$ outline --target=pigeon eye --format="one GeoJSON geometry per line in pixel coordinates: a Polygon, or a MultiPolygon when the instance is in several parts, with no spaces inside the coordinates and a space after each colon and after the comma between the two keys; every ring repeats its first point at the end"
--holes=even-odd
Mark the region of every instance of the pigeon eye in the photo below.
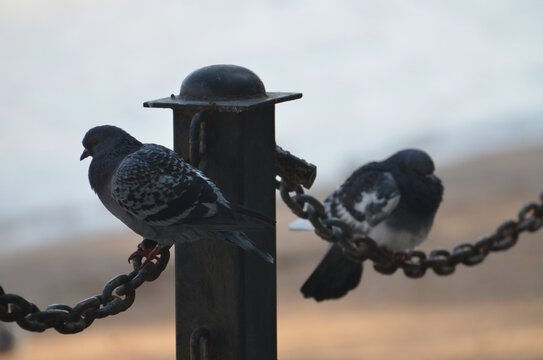
{"type": "Polygon", "coordinates": [[[93,140],[92,143],[92,145],[97,145],[99,143],[98,140],[93,140]]]}

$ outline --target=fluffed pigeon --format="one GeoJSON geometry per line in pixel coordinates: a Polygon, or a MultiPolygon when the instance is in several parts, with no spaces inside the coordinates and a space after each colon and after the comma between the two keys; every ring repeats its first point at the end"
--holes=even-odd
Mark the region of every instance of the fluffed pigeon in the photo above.
{"type": "MultiPolygon", "coordinates": [[[[268,262],[273,263],[273,257],[256,247],[243,231],[263,231],[262,223],[248,221],[234,209],[215,184],[170,149],[156,144],[143,144],[120,128],[109,125],[93,127],[85,135],[82,143],[85,149],[81,156],[81,160],[89,156],[93,157],[89,170],[90,185],[106,208],[132,230],[143,237],[158,243],[151,252],[144,248],[139,248],[147,258],[146,262],[152,260],[162,247],[206,238],[225,240],[261,257],[268,262]]],[[[247,210],[244,215],[254,214],[247,210]]]]}
{"type": "MultiPolygon", "coordinates": [[[[407,149],[396,153],[384,161],[368,163],[357,170],[325,200],[324,205],[327,216],[338,218],[350,225],[354,233],[366,235],[375,240],[385,252],[391,253],[412,249],[426,238],[432,226],[434,218],[442,199],[444,189],[440,179],[434,175],[434,164],[430,156],[421,150],[407,149]]],[[[340,298],[359,284],[363,269],[361,263],[352,261],[343,255],[341,247],[336,244],[331,244],[323,258],[301,289],[305,298],[313,298],[317,301],[340,298]]],[[[290,224],[290,230],[314,230],[309,221],[301,219],[290,224]]]]}

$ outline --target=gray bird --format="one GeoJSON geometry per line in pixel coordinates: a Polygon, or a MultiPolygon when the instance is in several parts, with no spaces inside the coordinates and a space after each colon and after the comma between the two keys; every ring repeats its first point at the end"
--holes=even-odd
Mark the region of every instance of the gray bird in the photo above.
{"type": "MultiPolygon", "coordinates": [[[[442,200],[443,186],[440,180],[434,174],[434,163],[428,154],[418,149],[409,149],[398,152],[384,161],[366,164],[358,169],[324,201],[324,207],[328,216],[338,218],[350,225],[354,233],[368,236],[376,241],[385,255],[392,257],[393,253],[411,249],[425,240],[432,226],[435,215],[442,200]]],[[[360,281],[363,267],[361,263],[351,261],[343,255],[341,247],[334,243],[329,248],[325,256],[303,286],[301,290],[305,297],[311,297],[318,301],[339,298],[357,286],[360,281]]],[[[290,224],[290,230],[313,230],[311,222],[301,219],[290,224]]]]}
{"type": "Polygon", "coordinates": [[[89,170],[90,185],[106,208],[132,230],[143,237],[157,243],[156,247],[150,251],[141,244],[140,250],[132,255],[143,253],[147,258],[146,262],[152,260],[162,247],[206,238],[225,240],[261,257],[268,262],[273,263],[273,257],[257,248],[243,231],[263,231],[262,223],[248,222],[242,215],[249,217],[258,214],[244,208],[244,214],[240,214],[223,195],[216,185],[170,149],[156,144],[143,144],[120,128],[109,125],[93,127],[86,134],[82,142],[85,149],[80,158],[82,160],[89,156],[93,157],[89,170]]]}

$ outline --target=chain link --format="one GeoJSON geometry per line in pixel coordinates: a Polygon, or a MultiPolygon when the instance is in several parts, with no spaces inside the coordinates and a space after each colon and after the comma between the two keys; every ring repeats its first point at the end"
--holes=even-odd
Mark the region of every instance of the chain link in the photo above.
{"type": "Polygon", "coordinates": [[[15,294],[6,294],[0,285],[0,320],[6,322],[15,322],[23,329],[35,332],[42,332],[52,327],[61,334],[74,334],[82,331],[92,324],[94,320],[117,314],[128,309],[133,303],[135,299],[135,290],[145,282],[155,281],[162,272],[168,263],[170,255],[169,247],[161,249],[159,261],[155,262],[150,262],[141,268],[142,256],[137,256],[132,260],[133,270],[130,274],[122,274],[115,277],[106,284],[101,295],[97,295],[81,301],[73,307],[61,304],[52,304],[42,311],[34,304],[15,294]]]}
{"type": "Polygon", "coordinates": [[[504,221],[493,233],[484,236],[473,244],[469,243],[458,244],[450,251],[443,249],[432,250],[429,255],[419,250],[396,253],[392,256],[388,255],[368,236],[352,233],[350,226],[339,219],[327,216],[322,203],[315,198],[305,193],[300,185],[288,184],[282,180],[276,180],[276,187],[279,191],[282,199],[295,215],[301,218],[309,220],[315,229],[315,233],[326,241],[338,243],[342,247],[344,255],[354,261],[361,262],[367,260],[372,260],[375,270],[383,274],[391,274],[400,268],[408,278],[418,278],[424,276],[427,270],[432,269],[437,275],[449,275],[454,273],[456,266],[461,263],[468,266],[472,266],[481,263],[490,252],[504,251],[515,245],[520,234],[524,232],[535,232],[543,226],[543,191],[540,195],[540,203],[531,202],[524,205],[518,213],[517,220],[504,221]]]}

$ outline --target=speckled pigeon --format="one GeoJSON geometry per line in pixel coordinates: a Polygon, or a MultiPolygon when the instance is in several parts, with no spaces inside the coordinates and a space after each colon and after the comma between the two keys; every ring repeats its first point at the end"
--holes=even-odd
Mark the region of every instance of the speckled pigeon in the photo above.
{"type": "MultiPolygon", "coordinates": [[[[412,249],[426,238],[432,226],[435,215],[441,202],[444,189],[440,180],[434,174],[434,164],[430,156],[421,150],[409,149],[398,152],[382,162],[368,163],[357,170],[324,201],[325,209],[328,216],[338,218],[349,224],[355,233],[368,235],[380,245],[385,254],[412,249]]],[[[362,273],[362,263],[354,262],[343,255],[341,247],[335,243],[329,246],[325,256],[303,286],[301,290],[306,298],[313,298],[317,301],[340,298],[359,284],[362,273]]],[[[290,230],[313,230],[309,221],[300,219],[290,225],[290,230]]]]}
{"type": "MultiPolygon", "coordinates": [[[[147,258],[146,262],[152,260],[162,247],[205,238],[224,240],[233,243],[250,252],[256,254],[268,262],[273,263],[273,257],[256,247],[243,231],[263,231],[262,223],[248,221],[236,211],[215,184],[171,150],[157,144],[143,144],[120,128],[109,125],[93,127],[86,134],[83,140],[84,151],[81,160],[89,156],[93,157],[89,170],[90,185],[106,208],[132,230],[143,237],[156,242],[156,247],[150,251],[144,248],[139,249],[147,258]]],[[[251,212],[247,210],[245,214],[250,216],[251,212]]]]}

